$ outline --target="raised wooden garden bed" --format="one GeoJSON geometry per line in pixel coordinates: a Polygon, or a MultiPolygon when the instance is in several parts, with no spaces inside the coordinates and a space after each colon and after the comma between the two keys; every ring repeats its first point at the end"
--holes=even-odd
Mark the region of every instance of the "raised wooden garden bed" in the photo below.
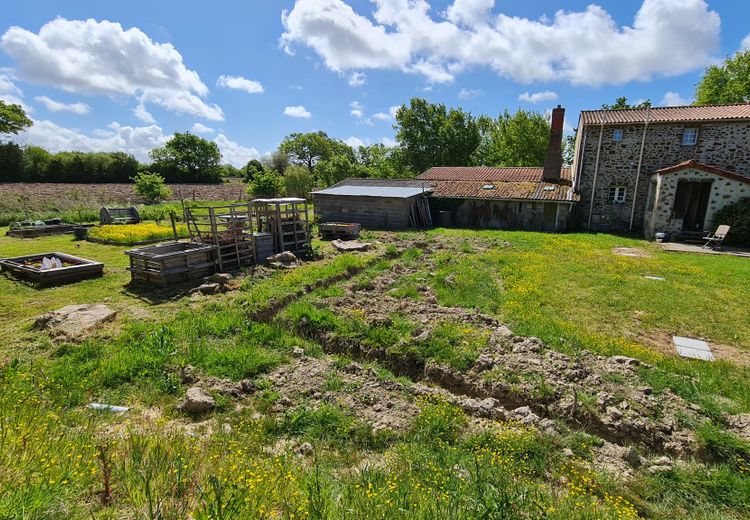
{"type": "Polygon", "coordinates": [[[51,225],[42,225],[36,226],[32,225],[12,228],[6,232],[6,236],[21,238],[33,238],[51,235],[73,233],[79,225],[75,224],[53,224],[51,225]]]}
{"type": "Polygon", "coordinates": [[[144,282],[156,284],[160,286],[166,286],[206,276],[215,272],[215,245],[190,242],[173,242],[125,251],[125,254],[129,256],[131,277],[133,282],[144,282]]]}
{"type": "Polygon", "coordinates": [[[102,263],[57,252],[44,253],[10,258],[0,260],[0,267],[2,271],[15,277],[27,280],[40,287],[47,287],[71,283],[90,278],[101,277],[103,273],[103,267],[102,263]],[[49,258],[56,257],[62,262],[62,268],[42,269],[42,262],[45,257],[49,258]]]}

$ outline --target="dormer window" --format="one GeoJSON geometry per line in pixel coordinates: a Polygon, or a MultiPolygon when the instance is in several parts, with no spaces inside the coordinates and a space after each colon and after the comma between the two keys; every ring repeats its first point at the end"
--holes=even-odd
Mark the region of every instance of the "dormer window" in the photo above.
{"type": "Polygon", "coordinates": [[[483,191],[484,190],[493,190],[495,189],[495,185],[491,184],[486,184],[482,186],[483,191]]]}
{"type": "Polygon", "coordinates": [[[621,129],[615,129],[614,128],[612,138],[613,136],[613,140],[617,142],[622,141],[623,135],[623,130],[621,129]]]}
{"type": "Polygon", "coordinates": [[[682,142],[682,146],[694,146],[697,142],[698,128],[686,128],[683,133],[682,142]]]}

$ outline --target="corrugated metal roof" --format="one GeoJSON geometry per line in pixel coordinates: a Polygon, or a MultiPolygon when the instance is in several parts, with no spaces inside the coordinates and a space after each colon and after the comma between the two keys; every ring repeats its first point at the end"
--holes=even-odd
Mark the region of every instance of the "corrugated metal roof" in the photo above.
{"type": "Polygon", "coordinates": [[[694,160],[688,160],[669,167],[663,168],[652,172],[652,175],[657,174],[668,174],[688,169],[695,169],[723,177],[750,184],[750,177],[745,176],[737,173],[728,171],[717,167],[700,163],[694,160]]]}
{"type": "Polygon", "coordinates": [[[360,186],[383,187],[408,187],[421,188],[422,186],[429,187],[433,184],[422,180],[406,179],[386,179],[364,178],[348,178],[328,187],[333,188],[343,186],[360,186]]]}
{"type": "Polygon", "coordinates": [[[413,187],[395,187],[373,186],[339,186],[324,189],[313,192],[313,196],[320,195],[349,196],[392,198],[410,198],[424,193],[432,188],[425,188],[425,189],[413,187]]]}
{"type": "Polygon", "coordinates": [[[582,124],[601,124],[604,120],[604,124],[611,125],[633,123],[643,123],[648,119],[651,123],[716,121],[721,120],[750,120],[750,104],[734,104],[732,105],[686,106],[666,107],[655,107],[648,109],[596,110],[582,111],[580,118],[582,124]]]}
{"type": "MultiPolygon", "coordinates": [[[[435,167],[431,168],[416,178],[420,180],[449,181],[487,181],[510,182],[541,182],[543,177],[543,167],[498,167],[477,166],[473,167],[435,167]]],[[[561,179],[571,181],[571,169],[565,166],[561,171],[561,179]]]]}
{"type": "Polygon", "coordinates": [[[438,181],[432,194],[435,197],[458,198],[472,198],[506,200],[519,200],[562,201],[568,202],[577,201],[581,198],[573,192],[572,186],[562,183],[533,182],[529,181],[509,182],[465,181],[438,181]]]}

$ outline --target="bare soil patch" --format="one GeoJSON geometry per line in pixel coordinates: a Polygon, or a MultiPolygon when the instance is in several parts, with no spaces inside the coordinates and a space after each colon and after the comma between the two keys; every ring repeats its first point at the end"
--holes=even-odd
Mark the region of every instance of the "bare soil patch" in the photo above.
{"type": "Polygon", "coordinates": [[[650,258],[652,255],[645,250],[641,248],[631,247],[614,247],[612,250],[613,253],[620,256],[635,257],[650,258]]]}

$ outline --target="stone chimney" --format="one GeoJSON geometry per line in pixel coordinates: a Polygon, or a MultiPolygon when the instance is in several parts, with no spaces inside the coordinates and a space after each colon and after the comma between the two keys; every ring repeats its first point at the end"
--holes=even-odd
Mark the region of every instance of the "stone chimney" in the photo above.
{"type": "Polygon", "coordinates": [[[565,109],[559,105],[552,110],[551,125],[548,146],[544,164],[543,179],[548,182],[555,182],[559,181],[561,177],[562,159],[562,143],[564,120],[565,109]]]}

